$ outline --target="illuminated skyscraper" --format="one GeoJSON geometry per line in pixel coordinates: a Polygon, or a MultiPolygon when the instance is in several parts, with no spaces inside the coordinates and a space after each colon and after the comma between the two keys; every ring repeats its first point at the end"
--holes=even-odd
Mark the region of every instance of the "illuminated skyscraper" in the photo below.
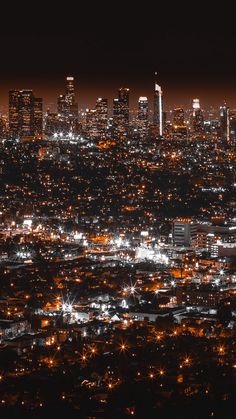
{"type": "Polygon", "coordinates": [[[97,121],[97,114],[96,109],[86,109],[85,121],[86,125],[86,134],[91,138],[97,138],[99,135],[97,121]]]}
{"type": "Polygon", "coordinates": [[[183,127],[185,125],[184,116],[184,110],[181,108],[175,108],[173,111],[173,126],[176,127],[183,127]]]}
{"type": "Polygon", "coordinates": [[[235,144],[236,138],[236,110],[234,109],[235,110],[230,110],[230,140],[234,142],[235,144]]]}
{"type": "Polygon", "coordinates": [[[67,77],[66,78],[66,96],[70,105],[74,105],[73,104],[75,100],[75,94],[74,81],[74,77],[69,76],[67,77]]]}
{"type": "Polygon", "coordinates": [[[148,122],[148,101],[147,97],[140,97],[138,103],[138,118],[141,122],[142,121],[148,122]]]}
{"type": "Polygon", "coordinates": [[[179,136],[186,136],[187,134],[187,127],[185,124],[185,117],[184,110],[181,108],[175,108],[173,111],[173,118],[172,129],[173,133],[179,136]]]}
{"type": "Polygon", "coordinates": [[[96,112],[97,122],[97,126],[99,133],[103,134],[107,127],[108,115],[108,100],[105,98],[98,98],[96,102],[96,112]]]}
{"type": "Polygon", "coordinates": [[[120,88],[118,92],[118,98],[114,99],[113,102],[113,124],[116,132],[121,134],[125,134],[126,133],[129,126],[129,92],[130,92],[129,88],[120,88]]]}
{"type": "Polygon", "coordinates": [[[9,93],[9,126],[10,132],[12,136],[18,136],[20,132],[21,125],[20,110],[20,91],[18,90],[10,90],[9,93]]]}
{"type": "Polygon", "coordinates": [[[61,94],[58,98],[57,105],[57,110],[60,115],[65,117],[68,118],[77,118],[78,116],[78,105],[75,99],[74,77],[70,76],[69,75],[66,79],[65,94],[61,94]]]}
{"type": "Polygon", "coordinates": [[[38,136],[42,135],[43,129],[43,102],[42,98],[35,98],[34,101],[34,127],[35,135],[39,135],[38,136]]]}
{"type": "Polygon", "coordinates": [[[204,129],[204,120],[203,113],[200,107],[200,103],[199,99],[193,99],[193,103],[192,106],[193,110],[192,119],[192,127],[194,132],[197,133],[201,133],[204,129]]]}
{"type": "Polygon", "coordinates": [[[42,133],[42,99],[35,98],[32,90],[11,90],[9,93],[9,126],[11,135],[15,136],[24,137],[38,135],[42,133]]]}
{"type": "Polygon", "coordinates": [[[145,134],[147,133],[148,125],[148,101],[147,97],[140,97],[138,103],[138,124],[141,134],[145,134]]]}
{"type": "Polygon", "coordinates": [[[57,100],[57,108],[58,114],[63,115],[65,115],[68,109],[67,103],[65,95],[61,95],[63,94],[59,95],[58,99],[57,100]]]}
{"type": "Polygon", "coordinates": [[[128,124],[129,122],[129,92],[130,92],[129,88],[120,88],[118,92],[118,96],[120,105],[120,114],[123,118],[125,123],[128,124]]]}
{"type": "MultiPolygon", "coordinates": [[[[154,96],[154,116],[153,121],[155,126],[156,125],[158,128],[158,132],[161,137],[163,134],[163,93],[160,85],[155,81],[154,96]]],[[[155,73],[155,77],[157,74],[158,73],[155,73]]]]}
{"type": "Polygon", "coordinates": [[[229,107],[227,107],[226,102],[224,105],[220,107],[220,128],[222,139],[223,139],[229,143],[230,141],[230,114],[229,107]]]}
{"type": "Polygon", "coordinates": [[[113,99],[113,120],[115,125],[118,125],[119,121],[120,113],[120,102],[118,98],[114,98],[116,99],[113,99]]]}
{"type": "Polygon", "coordinates": [[[33,136],[34,134],[34,98],[32,90],[22,90],[21,92],[20,103],[21,125],[21,135],[24,136],[33,136]]]}
{"type": "Polygon", "coordinates": [[[199,109],[200,109],[200,100],[198,98],[194,98],[196,99],[193,99],[192,105],[193,111],[193,115],[195,111],[199,109]]]}

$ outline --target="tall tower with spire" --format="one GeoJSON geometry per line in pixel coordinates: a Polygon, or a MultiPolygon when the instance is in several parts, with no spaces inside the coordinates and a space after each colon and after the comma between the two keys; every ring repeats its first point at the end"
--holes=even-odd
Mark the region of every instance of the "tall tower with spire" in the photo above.
{"type": "Polygon", "coordinates": [[[159,135],[162,136],[163,134],[163,93],[161,87],[157,82],[157,74],[155,71],[155,76],[154,95],[154,116],[153,121],[155,126],[156,125],[158,127],[159,135]]]}

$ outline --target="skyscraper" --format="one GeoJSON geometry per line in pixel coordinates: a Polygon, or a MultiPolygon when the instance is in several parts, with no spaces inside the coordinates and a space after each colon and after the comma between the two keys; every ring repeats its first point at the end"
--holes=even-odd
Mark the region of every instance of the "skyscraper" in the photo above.
{"type": "Polygon", "coordinates": [[[129,122],[129,92],[130,92],[129,88],[123,88],[123,87],[119,89],[118,94],[119,101],[120,105],[120,114],[123,118],[125,123],[128,124],[129,122]]]}
{"type": "Polygon", "coordinates": [[[118,125],[119,124],[120,110],[120,102],[118,98],[114,98],[116,99],[113,99],[113,121],[114,125],[118,125]]]}
{"type": "Polygon", "coordinates": [[[20,101],[20,105],[21,127],[21,135],[24,136],[33,136],[34,134],[34,96],[32,90],[22,90],[21,92],[20,101]]]}
{"type": "Polygon", "coordinates": [[[139,99],[138,104],[138,118],[141,122],[142,121],[148,122],[148,101],[147,97],[142,97],[142,95],[139,99]]]}
{"type": "Polygon", "coordinates": [[[98,98],[96,102],[96,110],[97,124],[98,132],[102,135],[105,131],[107,127],[108,117],[108,100],[105,98],[98,98]]]}
{"type": "Polygon", "coordinates": [[[173,111],[173,117],[172,126],[172,130],[175,135],[182,136],[186,136],[187,134],[187,127],[185,124],[185,117],[184,110],[181,108],[175,108],[173,111]]]}
{"type": "Polygon", "coordinates": [[[139,99],[138,104],[138,125],[140,133],[144,135],[147,133],[148,125],[148,101],[147,97],[142,97],[142,95],[139,99]]]}
{"type": "Polygon", "coordinates": [[[229,106],[228,108],[225,102],[224,105],[220,107],[220,131],[222,139],[223,139],[229,143],[230,141],[230,115],[229,106]]]}
{"type": "Polygon", "coordinates": [[[18,90],[10,90],[9,93],[9,126],[10,132],[12,136],[18,136],[20,132],[21,127],[20,110],[20,91],[18,90]]]}
{"type": "Polygon", "coordinates": [[[35,98],[32,90],[11,90],[9,93],[9,127],[11,135],[16,136],[22,137],[33,136],[38,135],[42,133],[42,99],[38,98],[35,98]]]}
{"type": "Polygon", "coordinates": [[[184,116],[184,110],[181,108],[175,108],[173,111],[173,126],[176,127],[183,127],[185,125],[184,116]]]}
{"type": "Polygon", "coordinates": [[[129,88],[120,88],[118,92],[118,98],[113,99],[113,125],[116,133],[119,135],[119,134],[124,135],[126,134],[129,126],[129,92],[130,92],[129,88]]]}
{"type": "Polygon", "coordinates": [[[192,121],[192,127],[194,132],[197,133],[201,133],[204,129],[204,119],[202,110],[200,106],[200,102],[199,99],[195,98],[197,99],[193,99],[192,110],[193,108],[192,121]]]}
{"type": "Polygon", "coordinates": [[[75,92],[74,81],[74,77],[70,76],[66,77],[66,95],[71,106],[74,103],[75,99],[75,92]]]}
{"type": "Polygon", "coordinates": [[[63,115],[65,115],[68,109],[66,98],[66,96],[62,94],[60,94],[57,100],[57,108],[58,114],[63,115]]]}
{"type": "MultiPolygon", "coordinates": [[[[163,134],[163,93],[160,85],[155,81],[154,94],[154,115],[153,119],[154,125],[156,125],[158,128],[158,132],[161,137],[163,134]]],[[[157,74],[158,73],[155,73],[155,77],[157,74]]]]}
{"type": "Polygon", "coordinates": [[[43,131],[43,102],[42,98],[35,98],[34,101],[34,134],[39,136],[42,135],[43,131]]]}
{"type": "Polygon", "coordinates": [[[75,99],[75,94],[74,77],[70,76],[68,76],[67,78],[66,76],[65,94],[63,94],[59,95],[57,102],[57,110],[60,115],[65,117],[66,118],[77,118],[78,116],[78,105],[75,99]]]}

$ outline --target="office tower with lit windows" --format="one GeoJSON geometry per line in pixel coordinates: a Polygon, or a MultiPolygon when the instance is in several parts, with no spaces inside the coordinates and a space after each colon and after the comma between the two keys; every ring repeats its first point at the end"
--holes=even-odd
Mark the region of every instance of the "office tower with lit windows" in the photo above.
{"type": "Polygon", "coordinates": [[[185,118],[184,111],[182,108],[175,108],[173,111],[173,126],[176,127],[181,127],[185,125],[184,116],[185,118]]]}
{"type": "Polygon", "coordinates": [[[61,94],[60,94],[57,100],[57,111],[59,115],[65,115],[68,109],[67,103],[65,95],[61,94]]]}
{"type": "Polygon", "coordinates": [[[70,76],[68,76],[67,78],[66,76],[65,94],[63,94],[59,95],[57,102],[57,108],[58,114],[67,118],[73,119],[74,118],[78,118],[78,105],[75,98],[75,94],[74,77],[70,76]]]}
{"type": "Polygon", "coordinates": [[[230,141],[234,143],[235,143],[236,139],[236,109],[232,109],[234,110],[230,110],[229,114],[230,116],[230,141]]]}
{"type": "Polygon", "coordinates": [[[120,105],[120,114],[123,118],[124,119],[124,123],[128,125],[129,123],[129,97],[130,89],[128,88],[123,88],[123,87],[119,89],[118,94],[119,101],[120,105]]]}
{"type": "Polygon", "coordinates": [[[196,222],[189,218],[178,218],[180,219],[175,219],[173,222],[173,244],[178,247],[190,247],[195,245],[196,244],[197,236],[197,228],[198,226],[196,222]]]}
{"type": "Polygon", "coordinates": [[[98,98],[96,102],[96,111],[97,125],[98,131],[101,135],[105,133],[107,127],[108,119],[108,100],[105,98],[98,98]]]}
{"type": "Polygon", "coordinates": [[[199,99],[195,98],[197,99],[193,99],[192,110],[193,108],[192,119],[192,128],[194,133],[200,133],[204,131],[204,119],[202,110],[200,106],[200,102],[199,99]]]}
{"type": "MultiPolygon", "coordinates": [[[[158,128],[158,134],[161,136],[163,136],[163,94],[161,86],[155,80],[154,93],[154,108],[153,121],[154,125],[158,128]]],[[[155,72],[155,78],[157,74],[155,72]]]]}
{"type": "Polygon", "coordinates": [[[91,138],[95,138],[99,137],[99,134],[97,120],[97,114],[96,109],[86,109],[85,116],[85,121],[86,135],[91,138]]]}
{"type": "Polygon", "coordinates": [[[126,134],[129,126],[129,88],[120,88],[118,92],[118,98],[113,99],[113,127],[115,131],[115,133],[119,135],[119,134],[122,135],[126,134]]]}
{"type": "Polygon", "coordinates": [[[138,124],[139,130],[141,134],[145,134],[147,133],[148,125],[148,101],[147,97],[141,96],[138,101],[138,124]]]}
{"type": "Polygon", "coordinates": [[[70,76],[69,76],[67,77],[66,78],[66,97],[68,98],[68,102],[69,102],[71,106],[75,100],[75,92],[74,81],[74,77],[70,76]]]}
{"type": "Polygon", "coordinates": [[[229,106],[228,108],[225,102],[224,105],[220,107],[220,130],[221,138],[227,142],[228,144],[230,141],[230,113],[229,106]]]}
{"type": "Polygon", "coordinates": [[[34,127],[34,96],[32,90],[21,90],[20,105],[21,127],[21,135],[24,136],[34,136],[35,132],[34,127]]]}
{"type": "Polygon", "coordinates": [[[7,118],[0,114],[0,138],[6,134],[7,130],[7,118]]]}
{"type": "Polygon", "coordinates": [[[185,117],[184,110],[181,108],[175,108],[173,111],[172,130],[173,134],[179,136],[186,136],[187,134],[187,127],[185,124],[185,117]]]}
{"type": "Polygon", "coordinates": [[[20,99],[21,95],[19,90],[10,90],[9,93],[9,129],[12,136],[18,136],[20,132],[21,128],[20,106],[20,99]]]}
{"type": "Polygon", "coordinates": [[[43,132],[43,102],[42,98],[35,98],[34,101],[34,127],[35,135],[41,136],[43,132]]]}
{"type": "Polygon", "coordinates": [[[41,135],[42,131],[42,99],[38,98],[35,98],[32,90],[11,90],[9,93],[9,131],[12,136],[26,137],[38,135],[41,135]]]}
{"type": "Polygon", "coordinates": [[[116,99],[113,99],[113,123],[115,127],[119,125],[120,117],[120,103],[118,98],[114,98],[116,99]]]}
{"type": "Polygon", "coordinates": [[[147,123],[148,121],[148,101],[147,97],[140,96],[138,103],[138,117],[139,121],[143,121],[147,123]]]}

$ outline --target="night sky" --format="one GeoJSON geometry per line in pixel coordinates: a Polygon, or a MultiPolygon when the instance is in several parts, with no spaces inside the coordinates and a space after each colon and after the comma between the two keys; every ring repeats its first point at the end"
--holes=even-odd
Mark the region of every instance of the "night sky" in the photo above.
{"type": "Polygon", "coordinates": [[[142,2],[142,7],[128,0],[124,2],[96,3],[96,7],[91,3],[86,7],[77,2],[77,9],[72,2],[65,2],[62,6],[54,5],[54,9],[49,10],[48,2],[32,3],[31,7],[25,3],[16,9],[13,5],[3,14],[0,29],[1,43],[0,90],[0,107],[7,106],[7,93],[10,88],[33,88],[38,96],[44,96],[47,106],[55,101],[55,96],[63,91],[64,77],[70,74],[76,76],[80,107],[93,105],[97,96],[115,97],[118,86],[125,85],[131,87],[133,104],[140,94],[152,97],[153,73],[157,71],[159,81],[164,90],[166,106],[180,105],[187,106],[195,96],[200,98],[202,105],[219,105],[225,98],[229,105],[236,108],[236,61],[235,57],[236,37],[236,27],[232,11],[222,3],[219,10],[216,5],[207,11],[203,2],[197,1],[189,3],[189,9],[178,4],[174,8],[171,2],[161,6],[157,2],[154,8],[149,1],[142,2]]]}

